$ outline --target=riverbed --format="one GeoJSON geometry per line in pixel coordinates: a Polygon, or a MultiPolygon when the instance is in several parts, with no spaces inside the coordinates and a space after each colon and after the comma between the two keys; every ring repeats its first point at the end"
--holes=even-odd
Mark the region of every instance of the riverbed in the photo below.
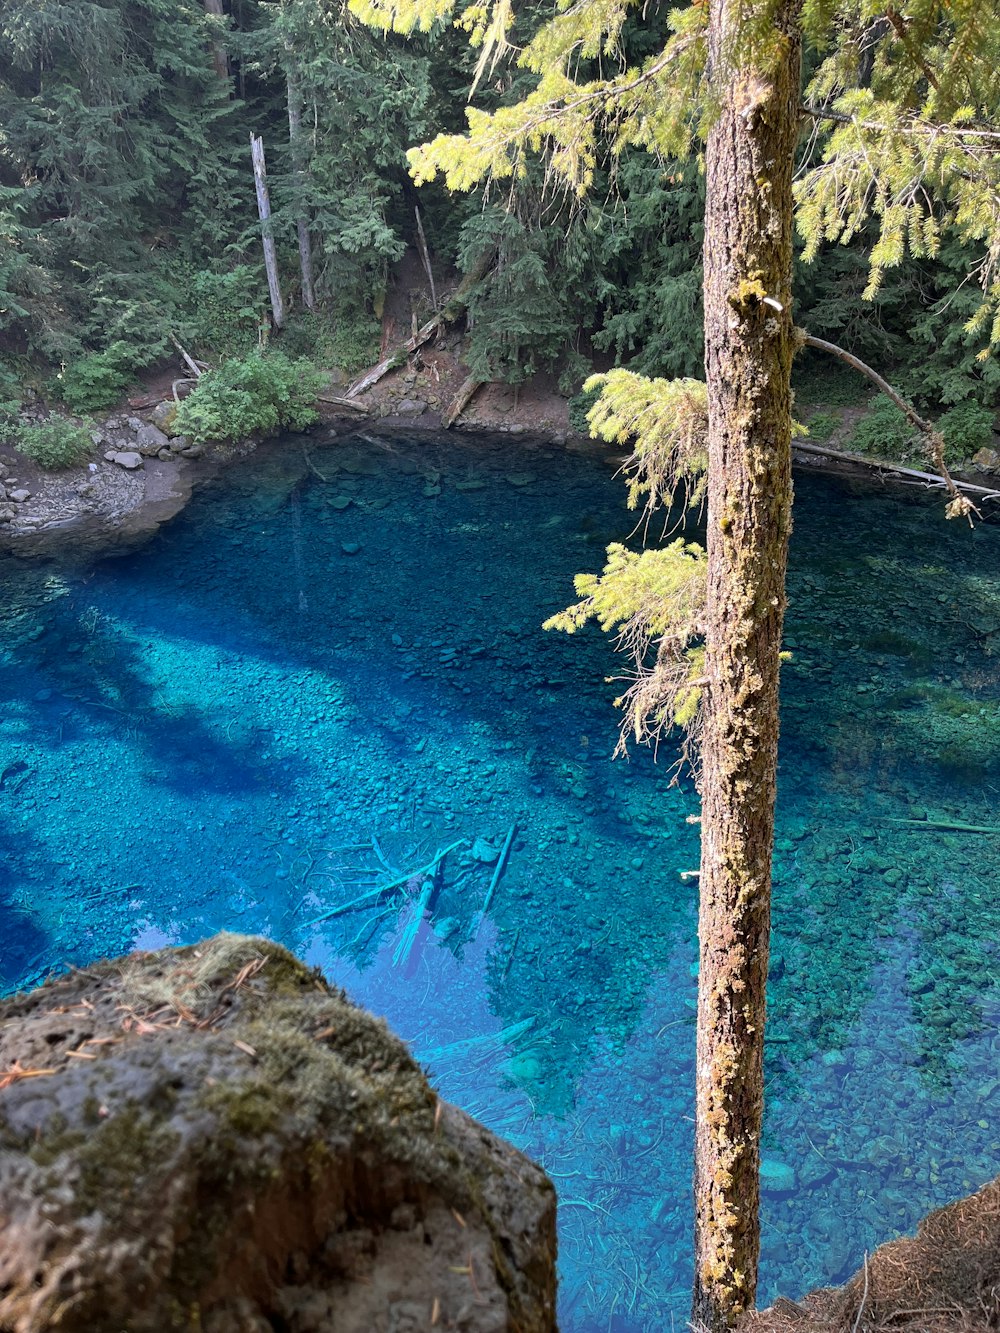
{"type": "MultiPolygon", "coordinates": [[[[561,1328],[575,1332],[652,1333],[684,1325],[689,1297],[696,930],[697,792],[669,746],[614,761],[619,661],[597,630],[570,637],[541,631],[541,621],[573,599],[573,574],[600,569],[608,541],[629,539],[636,522],[604,450],[369,431],[364,438],[279,440],[212,483],[142,551],[90,564],[4,562],[0,663],[5,703],[0,745],[0,978],[6,990],[39,982],[51,969],[234,929],[280,939],[392,1023],[448,1096],[544,1163],[560,1191],[561,1328]]],[[[807,474],[798,478],[787,622],[767,1078],[762,1299],[844,1279],[879,1241],[913,1228],[924,1211],[977,1187],[1000,1169],[996,868],[1000,825],[1000,527],[946,524],[940,502],[807,474]]]]}

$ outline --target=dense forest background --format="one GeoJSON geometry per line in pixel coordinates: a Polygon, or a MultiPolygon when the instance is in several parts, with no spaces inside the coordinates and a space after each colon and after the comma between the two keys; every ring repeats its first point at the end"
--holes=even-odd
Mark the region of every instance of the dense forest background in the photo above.
{"type": "MultiPolygon", "coordinates": [[[[16,401],[27,389],[82,413],[110,406],[143,369],[172,354],[170,334],[210,361],[248,354],[265,338],[269,310],[250,158],[249,134],[262,135],[267,155],[278,253],[289,311],[281,349],[352,373],[377,358],[384,301],[394,266],[417,241],[418,213],[440,278],[487,267],[469,305],[465,360],[477,378],[518,383],[540,369],[553,372],[569,397],[594,365],[625,364],[650,375],[700,374],[702,181],[696,166],[661,161],[638,149],[606,154],[586,200],[568,198],[530,161],[521,177],[479,195],[450,195],[435,182],[418,190],[409,178],[404,150],[436,133],[463,129],[474,60],[464,34],[443,22],[409,41],[366,28],[335,0],[1,0],[0,36],[0,400],[16,401]],[[300,236],[311,250],[314,292],[300,280],[300,236]]],[[[982,341],[964,328],[982,298],[961,243],[950,239],[933,260],[908,260],[888,272],[874,302],[861,299],[868,278],[866,235],[800,266],[797,319],[814,333],[836,341],[888,372],[914,401],[947,416],[965,454],[988,440],[1000,389],[996,363],[976,359],[982,341]]],[[[628,59],[635,62],[664,43],[667,8],[649,7],[626,25],[628,59]]],[[[506,66],[480,82],[475,101],[486,108],[517,99],[530,75],[506,66]]],[[[514,35],[526,40],[548,11],[526,4],[514,35]]],[[[463,21],[473,25],[478,10],[469,0],[463,21]]]]}

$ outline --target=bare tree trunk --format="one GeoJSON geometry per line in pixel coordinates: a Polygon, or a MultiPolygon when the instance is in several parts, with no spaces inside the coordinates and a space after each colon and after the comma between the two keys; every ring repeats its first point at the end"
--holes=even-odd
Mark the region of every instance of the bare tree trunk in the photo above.
{"type": "MultiPolygon", "coordinates": [[[[301,126],[301,93],[290,63],[286,74],[290,149],[295,178],[296,200],[296,219],[303,302],[307,309],[313,310],[315,303],[312,253],[308,221],[303,197],[306,175],[301,126]]],[[[293,53],[289,51],[285,54],[289,62],[293,59],[293,53]]]]}
{"type": "MultiPolygon", "coordinates": [[[[230,76],[230,68],[227,49],[220,39],[212,42],[214,66],[218,75],[222,80],[228,80],[230,76]]],[[[224,16],[222,0],[203,0],[205,14],[222,19],[224,16]]]]}
{"type": "Polygon", "coordinates": [[[437,300],[435,283],[429,250],[426,240],[419,207],[417,205],[414,210],[416,220],[419,252],[429,283],[433,310],[437,311],[437,300]]]}
{"type": "Polygon", "coordinates": [[[791,303],[793,213],[792,170],[797,138],[800,56],[796,0],[786,0],[767,15],[740,0],[710,0],[710,68],[718,111],[708,139],[704,295],[709,416],[708,585],[706,651],[707,703],[702,755],[702,834],[695,1180],[695,1252],[694,1327],[726,1331],[754,1304],[759,1253],[759,1148],[763,1103],[763,1052],[778,731],[779,652],[785,603],[784,583],[791,518],[791,367],[794,349],[791,303]]]}
{"type": "Polygon", "coordinates": [[[280,286],[272,224],[262,139],[251,132],[250,139],[258,208],[261,224],[264,254],[274,327],[281,329],[284,323],[284,306],[280,286]]]}

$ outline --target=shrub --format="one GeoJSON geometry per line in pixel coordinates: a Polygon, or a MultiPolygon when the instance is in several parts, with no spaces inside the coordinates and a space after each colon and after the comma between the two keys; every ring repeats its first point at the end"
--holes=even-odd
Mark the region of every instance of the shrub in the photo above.
{"type": "Polygon", "coordinates": [[[805,424],[807,434],[810,440],[817,442],[822,442],[830,439],[833,434],[837,431],[842,423],[841,413],[834,411],[825,412],[821,411],[813,414],[805,424]]]}
{"type": "Polygon", "coordinates": [[[278,352],[266,353],[254,352],[244,358],[227,360],[218,370],[204,373],[191,394],[179,404],[172,429],[197,443],[241,440],[253,434],[274,435],[283,430],[302,430],[316,421],[315,399],[325,380],[307,360],[294,361],[278,352]]]}
{"type": "Polygon", "coordinates": [[[187,317],[185,323],[186,333],[197,353],[214,353],[223,357],[244,357],[257,347],[261,323],[266,319],[267,289],[262,275],[257,269],[247,265],[238,265],[228,272],[204,270],[195,273],[190,280],[187,317]]]}
{"type": "Polygon", "coordinates": [[[58,392],[71,411],[77,414],[101,410],[116,404],[132,380],[136,366],[131,350],[125,342],[117,341],[101,352],[88,355],[66,366],[57,379],[58,392]]]}
{"type": "Polygon", "coordinates": [[[587,419],[587,414],[597,401],[600,396],[600,386],[590,389],[582,389],[570,398],[568,404],[569,423],[572,430],[579,435],[588,436],[590,432],[590,425],[587,419]]]}
{"type": "Polygon", "coordinates": [[[856,452],[888,460],[903,461],[922,457],[918,434],[903,412],[882,393],[872,400],[869,411],[859,420],[849,438],[847,446],[856,452]]]}
{"type": "Polygon", "coordinates": [[[952,408],[942,416],[937,424],[945,440],[945,458],[948,463],[957,462],[971,457],[982,448],[992,447],[994,443],[993,412],[973,401],[966,401],[952,408]]]}
{"type": "Polygon", "coordinates": [[[379,360],[381,331],[380,320],[364,309],[341,303],[331,311],[316,311],[300,310],[292,312],[280,336],[281,349],[290,357],[306,357],[319,365],[337,367],[349,375],[364,370],[379,360]]]}
{"type": "Polygon", "coordinates": [[[20,430],[17,445],[19,452],[44,469],[55,470],[69,467],[83,462],[90,454],[94,447],[87,427],[62,417],[53,415],[44,421],[25,425],[20,430]]]}

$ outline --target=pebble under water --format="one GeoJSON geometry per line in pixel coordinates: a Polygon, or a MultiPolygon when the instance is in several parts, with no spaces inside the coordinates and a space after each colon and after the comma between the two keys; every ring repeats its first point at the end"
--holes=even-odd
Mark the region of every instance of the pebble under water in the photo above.
{"type": "MultiPolygon", "coordinates": [[[[53,968],[235,929],[279,939],[392,1023],[443,1093],[545,1164],[560,1191],[560,1326],[569,1333],[657,1333],[685,1327],[690,1288],[696,914],[697,799],[689,777],[670,786],[672,753],[615,761],[614,656],[601,633],[544,634],[540,622],[573,599],[572,575],[601,568],[606,542],[627,538],[635,520],[602,452],[402,434],[324,442],[322,435],[270,445],[208,488],[144,550],[83,569],[4,561],[0,757],[0,981],[7,990],[36,984],[53,968]],[[419,872],[447,848],[428,894],[419,872]]],[[[764,1233],[761,1302],[846,1278],[877,1243],[912,1229],[925,1211],[974,1189],[1000,1170],[1000,1054],[996,882],[1000,811],[1000,527],[945,524],[941,504],[807,475],[798,479],[785,665],[763,1173],[764,1233]]]]}

